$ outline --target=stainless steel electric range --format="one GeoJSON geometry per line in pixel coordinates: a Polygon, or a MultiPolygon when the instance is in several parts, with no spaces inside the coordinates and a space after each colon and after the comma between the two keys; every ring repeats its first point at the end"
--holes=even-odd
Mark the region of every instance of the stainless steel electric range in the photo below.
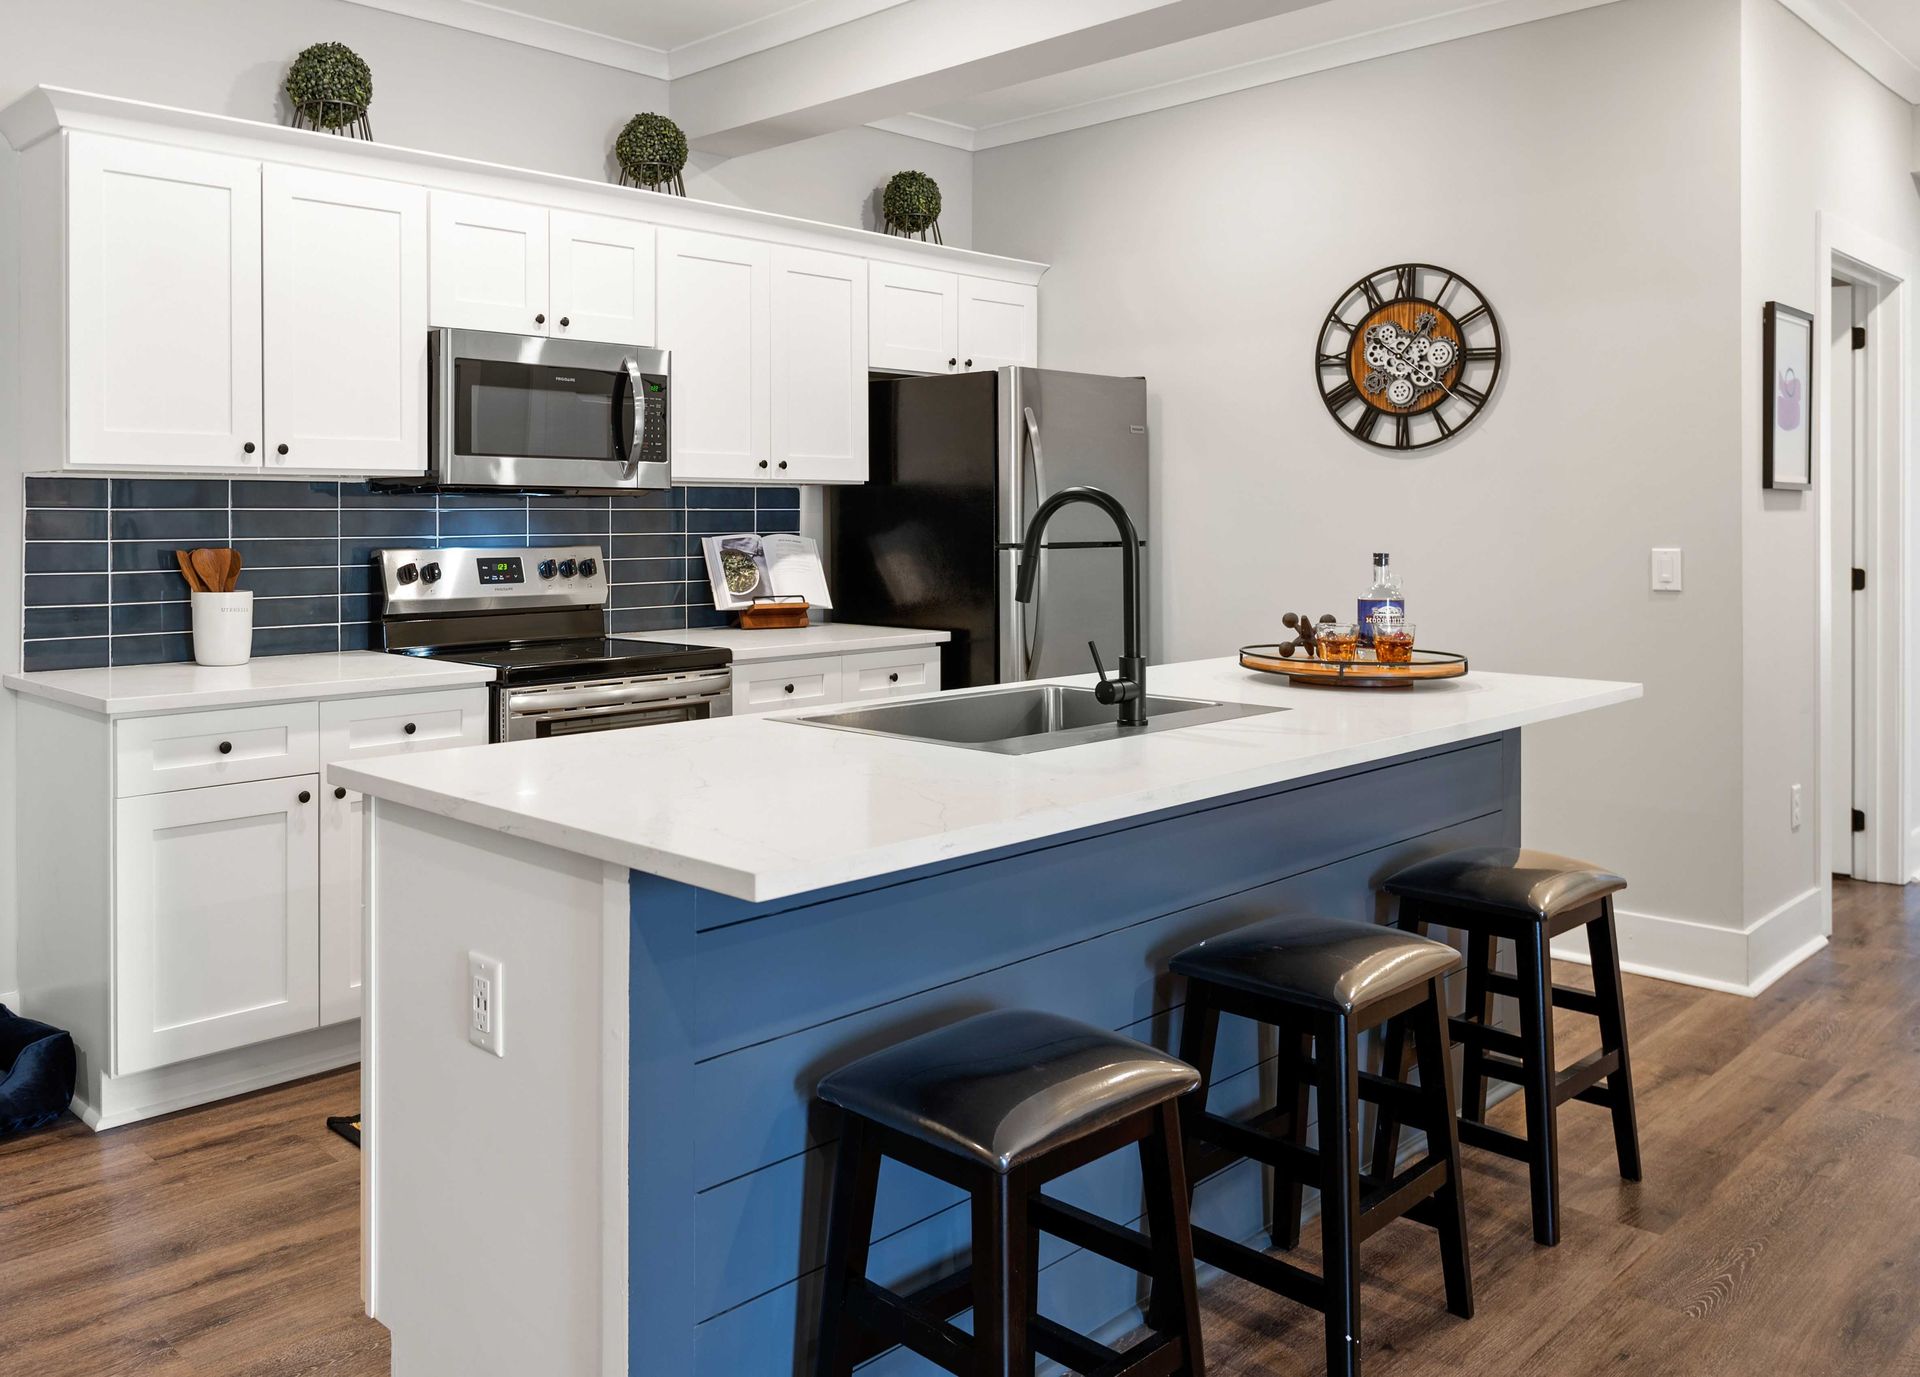
{"type": "Polygon", "coordinates": [[[501,548],[386,549],[377,556],[385,600],[382,622],[383,647],[392,652],[494,667],[490,740],[515,741],[725,716],[731,712],[730,651],[663,641],[612,639],[604,634],[609,585],[603,552],[596,546],[501,548]]]}

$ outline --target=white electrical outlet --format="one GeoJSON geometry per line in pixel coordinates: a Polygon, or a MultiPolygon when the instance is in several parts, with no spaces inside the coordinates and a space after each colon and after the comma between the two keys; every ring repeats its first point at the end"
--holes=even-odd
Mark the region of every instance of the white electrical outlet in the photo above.
{"type": "Polygon", "coordinates": [[[503,967],[499,960],[468,952],[468,1039],[471,1044],[498,1057],[504,1057],[503,1022],[503,967]]]}
{"type": "Polygon", "coordinates": [[[1803,793],[1802,786],[1796,783],[1791,786],[1790,797],[1790,820],[1791,830],[1797,831],[1801,829],[1803,820],[1803,793]]]}

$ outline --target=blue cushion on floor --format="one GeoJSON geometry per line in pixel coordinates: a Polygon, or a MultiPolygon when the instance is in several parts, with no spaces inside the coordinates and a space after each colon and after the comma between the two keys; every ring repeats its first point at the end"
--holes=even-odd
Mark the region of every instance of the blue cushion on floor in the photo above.
{"type": "Polygon", "coordinates": [[[72,1099],[76,1077],[76,1055],[68,1032],[16,1015],[0,1004],[0,1139],[53,1123],[64,1113],[72,1099]]]}

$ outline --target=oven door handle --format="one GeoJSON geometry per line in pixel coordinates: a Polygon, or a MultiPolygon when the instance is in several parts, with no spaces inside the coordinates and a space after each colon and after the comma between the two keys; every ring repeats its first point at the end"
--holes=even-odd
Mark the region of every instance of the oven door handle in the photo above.
{"type": "Polygon", "coordinates": [[[642,447],[642,440],[639,400],[641,385],[638,367],[631,356],[622,360],[622,367],[616,375],[611,418],[613,447],[616,459],[622,464],[622,480],[635,478],[638,472],[638,455],[642,447]],[[630,433],[634,437],[630,444],[625,437],[630,433]]]}
{"type": "Polygon", "coordinates": [[[729,691],[731,684],[731,673],[723,671],[648,682],[644,681],[599,685],[575,689],[529,689],[510,692],[507,699],[508,713],[519,714],[595,707],[658,704],[664,702],[714,697],[729,691]]]}

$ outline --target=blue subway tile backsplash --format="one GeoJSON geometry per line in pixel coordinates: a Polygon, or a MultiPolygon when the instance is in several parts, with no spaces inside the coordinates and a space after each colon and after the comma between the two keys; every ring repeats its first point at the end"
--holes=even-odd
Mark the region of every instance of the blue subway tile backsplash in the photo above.
{"type": "Polygon", "coordinates": [[[604,549],[613,587],[607,624],[613,633],[665,632],[724,625],[728,618],[713,608],[697,541],[701,533],[796,531],[800,522],[798,488],[688,488],[610,497],[523,497],[510,494],[382,493],[361,482],[253,479],[32,476],[25,481],[23,667],[29,671],[184,661],[192,658],[187,588],[176,567],[175,549],[230,544],[245,556],[241,587],[255,593],[257,656],[377,647],[380,601],[370,563],[376,550],[389,546],[596,544],[604,549]]]}

